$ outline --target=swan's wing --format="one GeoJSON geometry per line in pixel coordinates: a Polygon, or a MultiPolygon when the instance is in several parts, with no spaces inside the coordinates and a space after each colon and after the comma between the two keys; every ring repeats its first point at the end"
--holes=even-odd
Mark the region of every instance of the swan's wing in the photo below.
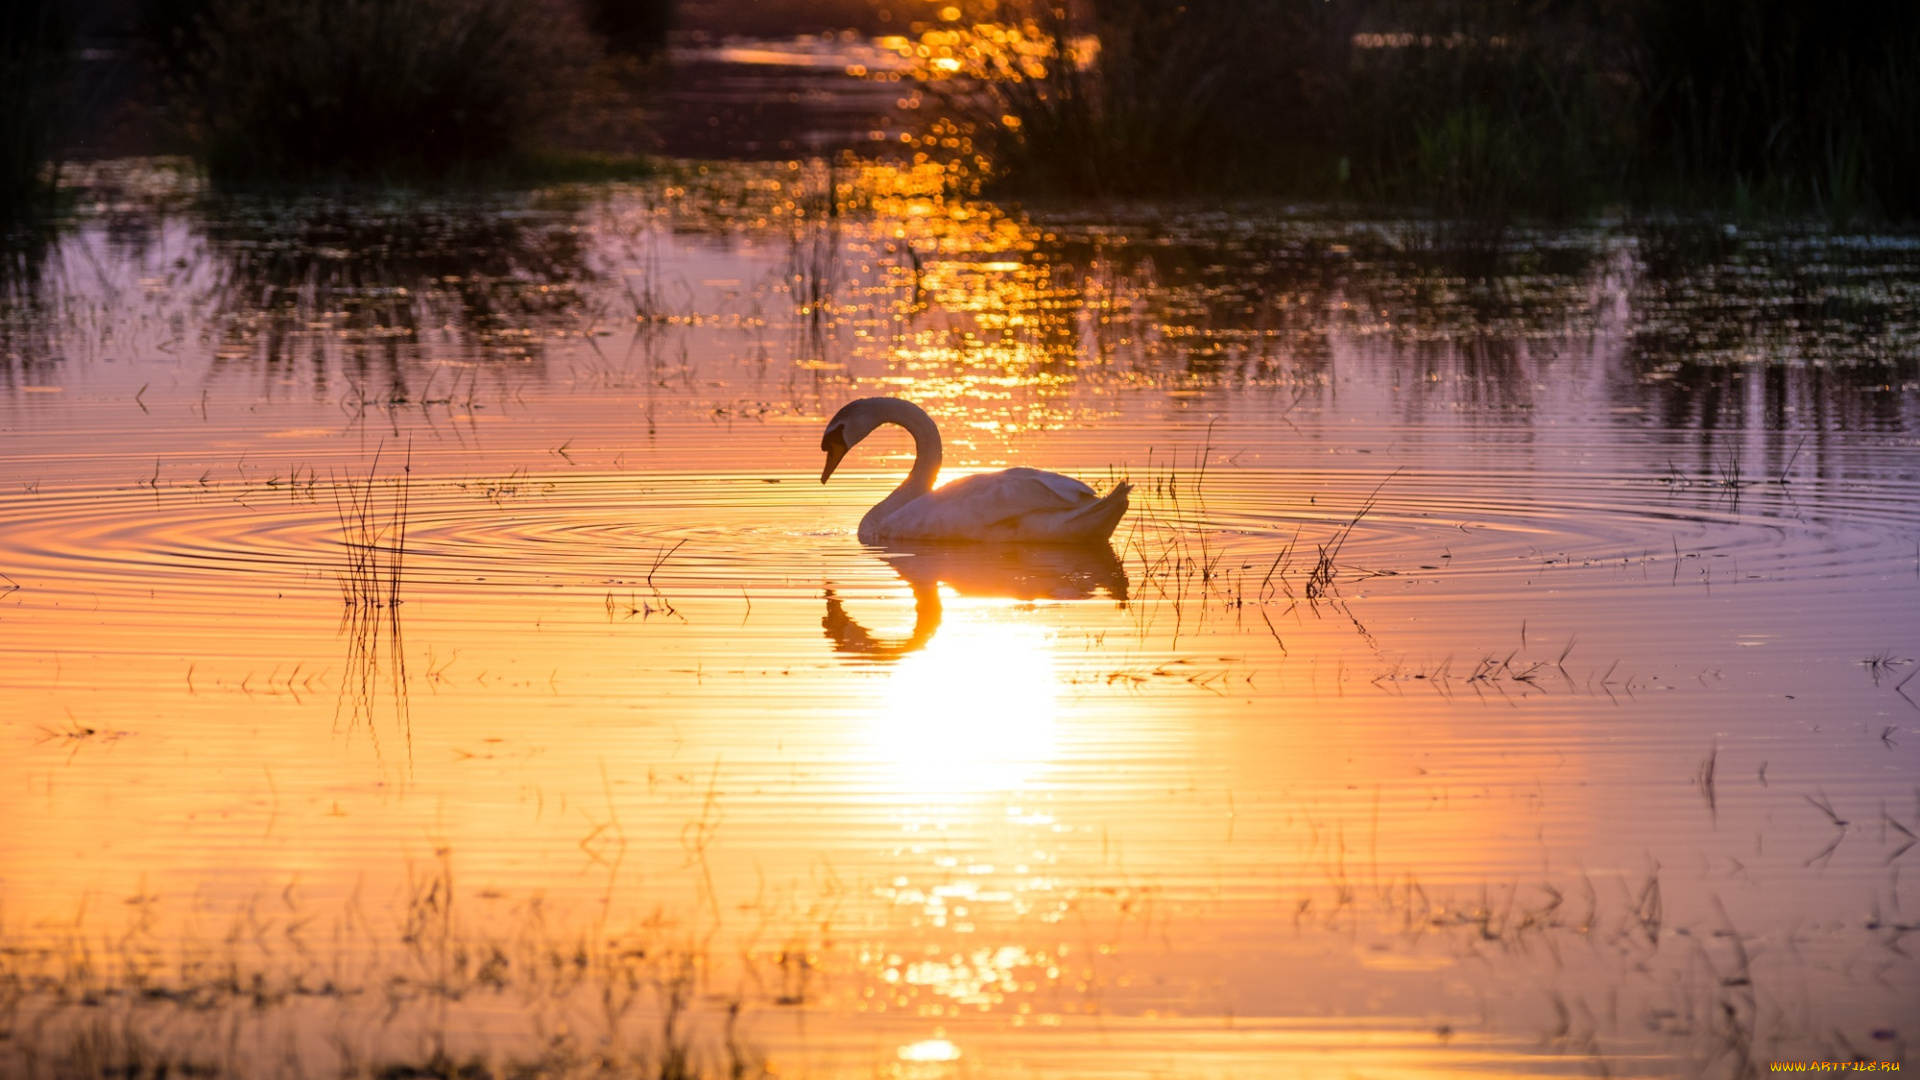
{"type": "Polygon", "coordinates": [[[1096,501],[1100,496],[1092,487],[1077,479],[1056,473],[1026,468],[1014,468],[1006,471],[1003,475],[1017,474],[1021,479],[1044,485],[1069,507],[1076,507],[1090,501],[1096,501]]]}
{"type": "Polygon", "coordinates": [[[1085,483],[1062,475],[1029,468],[1016,468],[998,472],[963,477],[905,505],[882,523],[885,534],[900,537],[957,538],[1014,538],[1010,532],[1024,516],[1074,510],[1099,500],[1097,493],[1085,483]]]}
{"type": "Polygon", "coordinates": [[[994,473],[974,474],[957,480],[936,491],[936,496],[947,491],[987,494],[992,492],[992,497],[1024,505],[1031,509],[1047,509],[1070,508],[1099,497],[1093,488],[1079,480],[1061,474],[1024,467],[1017,467],[994,473]]]}
{"type": "Polygon", "coordinates": [[[1060,474],[1022,467],[991,473],[976,474],[961,478],[924,496],[913,505],[924,503],[951,519],[983,525],[990,525],[1032,513],[1072,509],[1096,500],[1099,495],[1083,482],[1060,474]]]}

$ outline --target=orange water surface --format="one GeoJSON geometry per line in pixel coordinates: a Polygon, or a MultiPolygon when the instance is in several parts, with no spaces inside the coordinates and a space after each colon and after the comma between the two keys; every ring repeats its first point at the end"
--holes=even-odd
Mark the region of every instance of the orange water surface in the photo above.
{"type": "Polygon", "coordinates": [[[1911,1058],[1920,988],[1902,879],[1920,817],[1920,410],[1915,338],[1920,249],[1894,240],[1777,234],[1676,269],[1648,237],[1607,231],[1532,236],[1492,280],[1456,271],[1409,227],[1256,210],[1024,214],[954,195],[937,167],[689,167],[657,182],[474,200],[355,205],[210,199],[153,162],[102,168],[41,272],[9,294],[0,401],[0,1075],[49,1076],[158,1060],[236,1075],[427,1075],[415,1066],[545,1074],[995,1077],[1738,1075],[1776,1059],[1911,1058]],[[883,430],[820,485],[823,422],[849,398],[909,396],[942,425],[949,477],[1022,463],[1136,490],[1109,550],[875,549],[853,530],[911,460],[909,439],[883,430]]]}

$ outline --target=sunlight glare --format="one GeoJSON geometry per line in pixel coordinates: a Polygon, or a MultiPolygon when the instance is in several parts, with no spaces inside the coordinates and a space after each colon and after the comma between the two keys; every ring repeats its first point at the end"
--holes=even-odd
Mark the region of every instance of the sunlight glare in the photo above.
{"type": "Polygon", "coordinates": [[[1009,624],[1003,617],[1007,605],[972,606],[950,600],[947,617],[939,633],[924,651],[903,659],[889,681],[883,710],[876,714],[872,736],[873,751],[890,767],[904,790],[957,796],[1012,790],[1029,781],[1054,756],[1057,682],[1050,637],[1039,629],[1009,624]]]}
{"type": "Polygon", "coordinates": [[[951,1041],[944,1039],[929,1039],[902,1046],[897,1051],[897,1056],[903,1061],[919,1063],[932,1062],[948,1062],[957,1061],[961,1055],[960,1051],[951,1041]]]}

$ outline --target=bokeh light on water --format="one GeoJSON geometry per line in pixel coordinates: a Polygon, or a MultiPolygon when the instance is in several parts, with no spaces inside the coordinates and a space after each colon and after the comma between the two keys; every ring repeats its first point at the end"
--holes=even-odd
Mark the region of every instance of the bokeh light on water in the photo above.
{"type": "Polygon", "coordinates": [[[101,169],[76,221],[0,325],[0,648],[5,986],[25,988],[10,1045],[55,1049],[89,1016],[129,1017],[166,1054],[420,1060],[430,1046],[508,1061],[658,1060],[681,1037],[707,1069],[750,1060],[822,1075],[1255,1075],[1277,1062],[1403,1073],[1730,1070],[1742,1057],[1904,1054],[1917,983],[1898,883],[1915,820],[1920,375],[1913,350],[1920,250],[1902,240],[1693,230],[1539,233],[1490,281],[1465,274],[1410,226],[1252,211],[1020,214],[957,194],[940,166],[695,166],[648,184],[463,201],[271,205],[206,198],[151,167],[101,169]],[[906,468],[911,443],[883,431],[820,485],[820,426],[849,397],[908,395],[941,422],[951,476],[1021,463],[1137,488],[1110,555],[1006,556],[862,548],[853,526],[906,468]],[[211,1052],[158,1003],[232,1021],[242,1036],[211,1052]]]}

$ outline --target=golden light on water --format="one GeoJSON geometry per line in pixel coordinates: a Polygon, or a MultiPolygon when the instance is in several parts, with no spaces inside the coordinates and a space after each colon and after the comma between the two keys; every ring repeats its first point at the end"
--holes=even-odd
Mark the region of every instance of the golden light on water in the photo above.
{"type": "Polygon", "coordinates": [[[938,633],[925,649],[902,658],[888,675],[881,706],[872,719],[871,745],[903,792],[936,800],[972,800],[1015,791],[1044,775],[1055,754],[1059,688],[1049,636],[1041,630],[998,617],[1007,610],[1007,603],[949,603],[938,633]]]}
{"type": "Polygon", "coordinates": [[[952,1042],[943,1038],[935,1038],[918,1041],[898,1048],[897,1055],[901,1061],[916,1063],[934,1063],[958,1061],[962,1055],[960,1049],[952,1042]]]}
{"type": "MultiPolygon", "coordinates": [[[[547,192],[497,215],[383,219],[318,253],[249,219],[211,229],[170,210],[138,246],[120,220],[75,225],[54,359],[23,367],[0,434],[0,821],[0,987],[46,986],[49,1025],[204,1004],[269,1061],[287,1039],[338,1040],[368,1063],[418,1035],[476,1054],[571,1053],[646,1074],[670,1030],[717,1070],[759,1048],[780,1076],[1273,1075],[1275,1061],[1407,1076],[1612,1071],[1727,1052],[1684,1014],[1768,1026],[1740,992],[1794,986],[1776,1034],[1841,1028],[1861,1047],[1909,1022],[1858,970],[1910,990],[1888,874],[1903,864],[1916,746],[1900,695],[1914,598],[1914,471],[1881,389],[1834,393],[1797,466],[1798,430],[1689,428],[1694,391],[1642,362],[1632,327],[1699,323],[1604,235],[1581,270],[1528,270],[1507,308],[1351,222],[1266,217],[1044,222],[970,196],[943,164],[718,167],[584,201],[547,192]],[[916,397],[939,420],[948,479],[1017,464],[1135,488],[1112,549],[896,550],[858,544],[854,526],[906,468],[911,442],[881,434],[822,487],[820,426],[847,398],[916,397]],[[447,287],[435,254],[415,273],[383,238],[443,233],[473,250],[501,229],[521,253],[475,297],[447,287]],[[383,575],[352,592],[355,499],[369,492],[383,575]],[[1771,479],[1731,485],[1729,455],[1771,479]]],[[[964,39],[897,43],[973,64],[964,39]]],[[[1819,394],[1785,372],[1788,421],[1819,394]]],[[[1899,314],[1862,351],[1899,349],[1899,314]]]]}

